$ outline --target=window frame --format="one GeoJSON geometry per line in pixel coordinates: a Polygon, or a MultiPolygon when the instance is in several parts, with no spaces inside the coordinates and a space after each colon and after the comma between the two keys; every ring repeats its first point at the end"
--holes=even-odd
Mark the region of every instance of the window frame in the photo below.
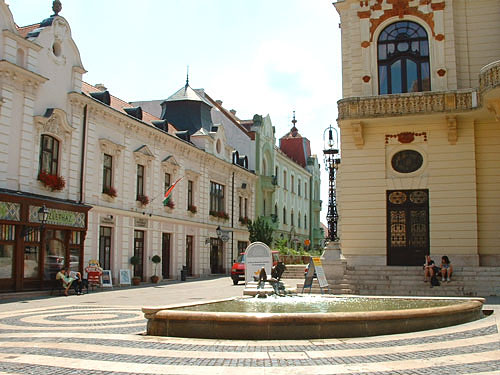
{"type": "Polygon", "coordinates": [[[39,167],[39,173],[44,172],[51,175],[58,175],[59,167],[59,159],[61,147],[60,146],[60,141],[56,138],[50,135],[46,134],[42,134],[40,138],[40,144],[39,167]],[[46,155],[50,164],[49,168],[45,170],[44,165],[45,155],[46,155]],[[46,145],[44,141],[45,139],[50,140],[52,145],[49,149],[46,145]]]}
{"type": "Polygon", "coordinates": [[[430,46],[429,35],[426,29],[420,24],[411,20],[400,20],[391,23],[383,28],[378,37],[376,46],[377,62],[378,86],[378,95],[384,95],[416,92],[431,91],[430,46]],[[408,88],[408,60],[416,65],[416,75],[417,91],[408,88]],[[400,62],[399,72],[400,80],[400,90],[393,91],[393,75],[391,67],[400,62]],[[399,37],[404,34],[401,32],[395,36],[394,35],[399,30],[405,29],[412,32],[413,36],[399,37]],[[399,45],[404,47],[405,43],[409,49],[405,50],[399,49],[399,45]],[[423,74],[427,75],[425,78],[423,74]],[[391,52],[388,51],[392,48],[391,52]]]}
{"type": "Polygon", "coordinates": [[[210,211],[215,212],[225,212],[225,186],[214,181],[210,181],[210,211]]]}
{"type": "Polygon", "coordinates": [[[104,153],[103,156],[103,183],[102,192],[108,192],[113,185],[113,156],[106,153],[104,153]],[[109,166],[106,165],[106,161],[107,159],[111,161],[110,162],[109,166]]]}
{"type": "Polygon", "coordinates": [[[138,201],[141,196],[145,196],[144,191],[145,170],[145,166],[141,164],[137,164],[136,181],[136,198],[138,201]]]}

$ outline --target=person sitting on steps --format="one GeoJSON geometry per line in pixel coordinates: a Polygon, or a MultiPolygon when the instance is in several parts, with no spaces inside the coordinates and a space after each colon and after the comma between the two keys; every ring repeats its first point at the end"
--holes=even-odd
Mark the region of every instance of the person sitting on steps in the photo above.
{"type": "Polygon", "coordinates": [[[442,282],[446,281],[450,283],[451,276],[453,272],[453,267],[448,257],[443,255],[441,263],[441,268],[442,282]]]}
{"type": "Polygon", "coordinates": [[[424,282],[426,282],[430,280],[434,275],[434,271],[435,263],[431,258],[430,255],[426,255],[426,261],[423,267],[424,271],[424,282]]]}

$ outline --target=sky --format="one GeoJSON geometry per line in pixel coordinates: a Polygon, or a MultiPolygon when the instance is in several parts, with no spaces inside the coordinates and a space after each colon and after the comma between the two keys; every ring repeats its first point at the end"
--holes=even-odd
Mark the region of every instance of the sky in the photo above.
{"type": "MultiPolygon", "coordinates": [[[[339,18],[331,0],[62,0],[62,10],[59,15],[65,18],[69,23],[85,69],[84,80],[91,84],[103,83],[113,95],[127,102],[167,98],[184,85],[188,66],[190,87],[202,88],[214,99],[222,99],[224,108],[236,110],[239,119],[250,119],[255,114],[270,115],[278,139],[290,130],[292,117],[295,110],[299,133],[310,140],[312,153],[317,155],[322,167],[321,176],[322,222],[326,223],[328,196],[328,176],[323,164],[324,134],[329,125],[336,126],[337,102],[341,97],[341,54],[339,18]]],[[[6,0],[17,24],[23,26],[38,23],[52,14],[52,0],[6,0]]]]}

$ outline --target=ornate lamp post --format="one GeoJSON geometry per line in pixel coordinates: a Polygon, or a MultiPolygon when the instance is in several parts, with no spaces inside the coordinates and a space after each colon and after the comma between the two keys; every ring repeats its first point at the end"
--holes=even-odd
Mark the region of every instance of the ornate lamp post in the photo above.
{"type": "Polygon", "coordinates": [[[338,241],[338,235],[337,227],[338,221],[338,215],[336,197],[336,173],[340,163],[339,142],[338,130],[330,125],[324,132],[324,149],[323,151],[325,168],[329,175],[329,195],[327,216],[328,230],[328,239],[331,241],[338,241]],[[335,133],[335,140],[334,137],[334,131],[335,133]]]}

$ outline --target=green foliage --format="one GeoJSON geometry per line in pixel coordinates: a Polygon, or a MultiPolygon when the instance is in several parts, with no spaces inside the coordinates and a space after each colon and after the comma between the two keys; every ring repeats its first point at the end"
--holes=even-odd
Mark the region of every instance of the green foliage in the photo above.
{"type": "Polygon", "coordinates": [[[262,216],[260,216],[253,222],[249,222],[247,226],[250,234],[249,239],[251,243],[259,241],[264,243],[270,247],[273,240],[273,232],[274,230],[268,220],[262,216]]]}
{"type": "Polygon", "coordinates": [[[139,264],[140,264],[141,260],[138,256],[132,256],[130,259],[130,263],[135,266],[139,264]]]}
{"type": "Polygon", "coordinates": [[[154,255],[151,259],[151,260],[155,265],[154,277],[155,276],[157,276],[157,267],[160,262],[161,262],[161,258],[158,254],[154,255]]]}

